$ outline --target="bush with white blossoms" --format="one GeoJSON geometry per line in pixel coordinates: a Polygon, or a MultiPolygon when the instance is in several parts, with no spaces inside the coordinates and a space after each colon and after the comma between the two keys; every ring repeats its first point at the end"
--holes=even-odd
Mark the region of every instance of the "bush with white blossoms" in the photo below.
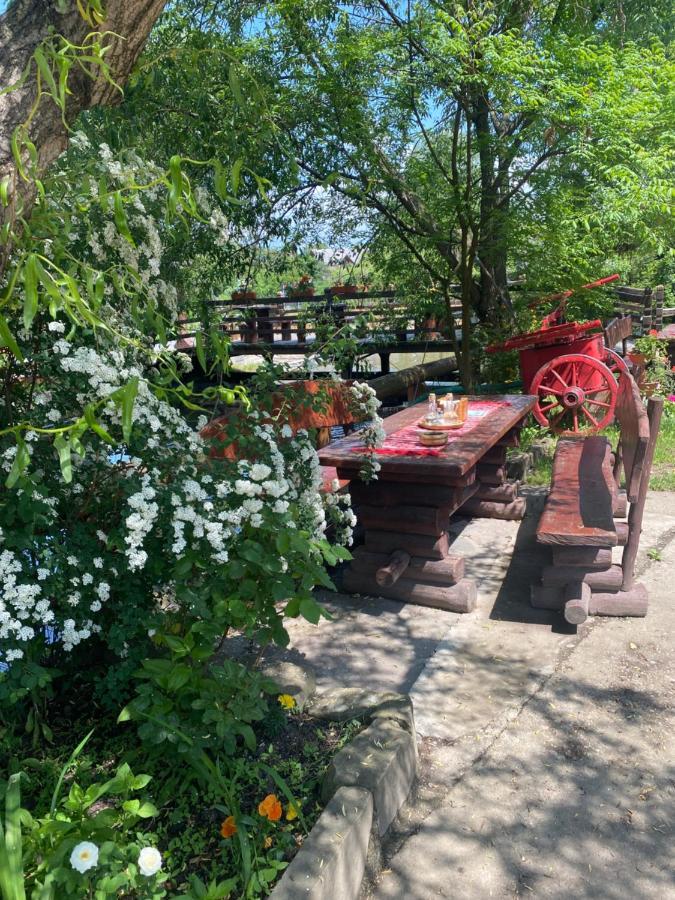
{"type": "MultiPolygon", "coordinates": [[[[15,699],[25,691],[26,674],[37,667],[81,668],[84,659],[95,659],[109,691],[114,698],[140,660],[155,648],[150,633],[167,627],[186,628],[194,621],[211,622],[214,641],[233,627],[266,639],[285,640],[282,619],[285,614],[319,615],[310,590],[318,583],[328,584],[324,569],[325,554],[333,555],[326,540],[327,521],[317,455],[306,431],[293,437],[288,429],[240,409],[233,438],[239,447],[237,460],[212,459],[200,432],[206,417],[190,422],[171,399],[172,393],[139,350],[79,331],[66,335],[52,322],[37,320],[25,343],[26,364],[15,363],[11,405],[0,423],[0,467],[13,483],[0,497],[0,654],[10,666],[3,684],[15,699]],[[58,431],[81,420],[81,432],[64,432],[68,441],[59,447],[58,431]],[[16,475],[19,454],[25,467],[16,475]]],[[[353,519],[345,500],[327,496],[327,507],[341,542],[349,544],[353,519]]]]}

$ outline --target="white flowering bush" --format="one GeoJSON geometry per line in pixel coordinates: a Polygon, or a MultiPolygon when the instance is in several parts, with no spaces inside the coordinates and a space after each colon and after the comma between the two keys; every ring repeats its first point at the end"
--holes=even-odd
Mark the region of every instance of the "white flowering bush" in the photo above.
{"type": "MultiPolygon", "coordinates": [[[[293,437],[285,427],[258,421],[255,412],[240,411],[232,438],[238,442],[238,459],[211,459],[200,433],[204,418],[191,423],[170,401],[160,378],[149,378],[141,356],[134,348],[81,342],[81,333],[67,341],[59,320],[32,328],[30,363],[12,383],[12,405],[5,410],[0,437],[0,463],[11,486],[0,498],[0,651],[10,670],[4,674],[4,688],[15,700],[24,691],[21,674],[42,666],[81,666],[83,658],[107,659],[106,684],[114,696],[140,660],[153,649],[153,633],[171,626],[185,631],[192,622],[209,623],[213,642],[235,627],[263,639],[285,641],[282,616],[302,614],[315,621],[320,613],[310,591],[317,582],[329,584],[322,565],[335,555],[325,538],[327,524],[317,455],[305,431],[293,437]],[[83,422],[83,431],[59,441],[59,431],[75,421],[83,422]]],[[[348,527],[341,529],[341,540],[349,541],[348,527]]]]}

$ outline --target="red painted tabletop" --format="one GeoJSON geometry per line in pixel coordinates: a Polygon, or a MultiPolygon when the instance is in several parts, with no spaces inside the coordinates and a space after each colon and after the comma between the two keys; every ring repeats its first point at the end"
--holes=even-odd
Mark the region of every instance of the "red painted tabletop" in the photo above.
{"type": "MultiPolygon", "coordinates": [[[[531,411],[536,403],[536,397],[527,395],[494,395],[490,396],[469,397],[469,415],[471,410],[471,403],[495,402],[495,408],[482,416],[478,424],[467,433],[459,436],[442,449],[438,456],[387,456],[374,454],[380,465],[382,478],[389,474],[400,476],[407,475],[413,480],[418,476],[437,477],[441,481],[445,475],[454,477],[466,474],[482,457],[493,446],[531,411]]],[[[358,432],[334,442],[319,451],[321,465],[334,466],[341,470],[357,471],[362,467],[363,455],[353,451],[363,445],[358,432]]],[[[383,423],[386,434],[390,435],[420,420],[426,412],[426,402],[422,402],[384,419],[383,423]]]]}

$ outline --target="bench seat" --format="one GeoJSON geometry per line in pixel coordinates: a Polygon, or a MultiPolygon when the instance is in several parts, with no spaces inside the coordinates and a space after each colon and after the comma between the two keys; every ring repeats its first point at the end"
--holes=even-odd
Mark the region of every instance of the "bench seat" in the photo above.
{"type": "Polygon", "coordinates": [[[613,515],[616,490],[612,472],[611,444],[607,438],[600,436],[593,436],[580,439],[560,439],[554,459],[551,488],[537,531],[538,543],[561,546],[608,547],[617,546],[618,540],[613,515]]]}

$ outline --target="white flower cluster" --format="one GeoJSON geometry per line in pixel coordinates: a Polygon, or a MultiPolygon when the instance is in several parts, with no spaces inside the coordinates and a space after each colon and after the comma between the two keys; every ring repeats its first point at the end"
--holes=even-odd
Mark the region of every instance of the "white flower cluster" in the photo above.
{"type": "Polygon", "coordinates": [[[355,382],[350,389],[353,403],[357,417],[368,423],[367,427],[359,431],[359,437],[369,451],[360,472],[361,477],[365,482],[376,478],[381,467],[379,461],[373,456],[373,450],[384,442],[386,435],[383,424],[378,411],[381,404],[372,387],[362,382],[355,382]]]}

